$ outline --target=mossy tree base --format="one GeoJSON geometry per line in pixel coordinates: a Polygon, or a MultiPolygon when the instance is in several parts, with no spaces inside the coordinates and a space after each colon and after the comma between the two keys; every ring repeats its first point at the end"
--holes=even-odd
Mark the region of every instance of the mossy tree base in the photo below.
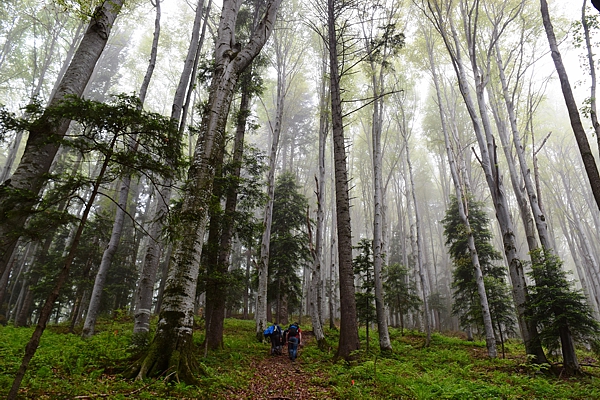
{"type": "Polygon", "coordinates": [[[153,341],[150,344],[148,348],[134,364],[125,375],[131,379],[137,379],[153,378],[161,376],[165,376],[167,381],[183,382],[189,385],[197,385],[199,375],[205,375],[205,371],[201,369],[197,359],[198,351],[193,342],[192,332],[192,328],[168,329],[167,323],[163,323],[158,329],[153,341]],[[176,335],[171,334],[175,331],[176,335]]]}

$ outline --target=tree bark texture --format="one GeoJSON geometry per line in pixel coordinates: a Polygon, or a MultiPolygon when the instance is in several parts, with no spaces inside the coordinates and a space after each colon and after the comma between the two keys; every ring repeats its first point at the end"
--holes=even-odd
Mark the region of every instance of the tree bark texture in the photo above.
{"type": "Polygon", "coordinates": [[[352,262],[352,242],[349,193],[347,171],[346,153],[343,126],[339,63],[337,44],[335,6],[335,0],[328,0],[328,42],[330,61],[330,88],[332,120],[336,205],[336,215],[338,247],[340,302],[340,311],[341,315],[339,343],[336,358],[351,359],[351,353],[360,347],[358,332],[357,314],[355,298],[354,276],[352,262]]]}
{"type": "Polygon", "coordinates": [[[264,15],[245,47],[238,51],[235,46],[235,26],[241,0],[224,0],[218,31],[215,56],[215,70],[211,84],[207,106],[201,125],[203,139],[198,142],[188,174],[180,217],[182,229],[178,232],[179,241],[174,251],[174,259],[169,269],[156,334],[146,354],[131,368],[130,373],[140,378],[158,375],[173,367],[174,378],[187,383],[196,383],[196,368],[192,337],[193,331],[194,305],[200,260],[214,176],[213,161],[219,150],[217,146],[221,143],[220,137],[224,134],[233,92],[238,76],[252,61],[263,47],[272,30],[280,0],[274,0],[267,3],[264,15]]]}

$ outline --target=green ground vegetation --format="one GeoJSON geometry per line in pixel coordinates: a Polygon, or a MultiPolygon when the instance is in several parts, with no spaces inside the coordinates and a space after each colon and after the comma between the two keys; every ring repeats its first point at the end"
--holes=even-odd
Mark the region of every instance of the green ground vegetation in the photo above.
{"type": "MultiPolygon", "coordinates": [[[[311,375],[310,383],[316,387],[328,387],[334,398],[347,399],[600,399],[600,368],[584,367],[586,376],[567,378],[543,374],[543,368],[528,365],[523,348],[517,341],[507,343],[505,359],[488,360],[484,341],[469,342],[459,337],[434,334],[430,348],[423,347],[424,335],[407,330],[403,336],[399,329],[391,328],[390,334],[394,351],[384,356],[379,354],[376,335],[372,336],[369,351],[359,350],[355,362],[331,363],[338,339],[336,331],[326,331],[329,351],[320,351],[313,340],[301,349],[298,364],[304,374],[311,375]]],[[[225,321],[224,349],[204,356],[201,348],[204,332],[199,325],[194,337],[198,348],[199,360],[207,373],[198,387],[174,383],[166,384],[164,376],[154,380],[138,381],[126,380],[119,375],[131,364],[130,346],[132,322],[127,316],[114,320],[98,322],[98,333],[92,339],[82,340],[79,335],[67,333],[69,327],[53,326],[46,330],[21,387],[20,397],[31,399],[86,398],[135,399],[227,399],[238,389],[247,388],[256,373],[252,366],[268,356],[269,344],[255,342],[254,321],[231,319],[225,321]]],[[[0,328],[0,396],[6,395],[33,329],[5,326],[0,328]]],[[[580,350],[579,359],[588,364],[598,364],[593,355],[580,350]]],[[[365,332],[364,327],[361,331],[361,348],[366,349],[365,332]]],[[[304,331],[308,333],[310,327],[303,325],[304,331]]]]}

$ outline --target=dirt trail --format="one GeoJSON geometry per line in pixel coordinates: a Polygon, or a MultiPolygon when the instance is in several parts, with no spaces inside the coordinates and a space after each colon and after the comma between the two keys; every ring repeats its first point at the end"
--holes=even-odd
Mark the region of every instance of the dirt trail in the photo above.
{"type": "MultiPolygon", "coordinates": [[[[228,399],[279,400],[335,399],[335,397],[330,389],[314,381],[317,376],[313,373],[305,372],[303,368],[302,349],[299,350],[298,357],[294,363],[287,357],[287,348],[284,347],[282,356],[271,356],[267,354],[261,359],[255,359],[251,361],[251,367],[254,371],[254,377],[247,388],[229,392],[228,399]]],[[[314,336],[303,333],[306,346],[314,345],[314,336]]]]}

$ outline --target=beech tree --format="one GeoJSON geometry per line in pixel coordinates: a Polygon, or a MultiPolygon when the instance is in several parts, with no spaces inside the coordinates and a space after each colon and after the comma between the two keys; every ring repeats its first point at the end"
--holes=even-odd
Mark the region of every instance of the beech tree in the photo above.
{"type": "Polygon", "coordinates": [[[140,378],[158,375],[172,367],[175,371],[174,378],[189,383],[196,382],[197,365],[194,356],[192,335],[193,331],[194,305],[201,251],[205,231],[214,175],[213,161],[219,152],[220,137],[224,132],[235,85],[239,76],[258,54],[271,33],[281,0],[268,1],[264,6],[263,16],[245,45],[236,41],[236,20],[242,4],[242,0],[224,0],[216,41],[214,71],[209,92],[209,98],[204,110],[201,126],[202,137],[198,142],[188,174],[182,206],[179,216],[181,229],[177,232],[178,238],[173,261],[169,269],[157,331],[145,355],[131,368],[130,373],[140,378]]]}

